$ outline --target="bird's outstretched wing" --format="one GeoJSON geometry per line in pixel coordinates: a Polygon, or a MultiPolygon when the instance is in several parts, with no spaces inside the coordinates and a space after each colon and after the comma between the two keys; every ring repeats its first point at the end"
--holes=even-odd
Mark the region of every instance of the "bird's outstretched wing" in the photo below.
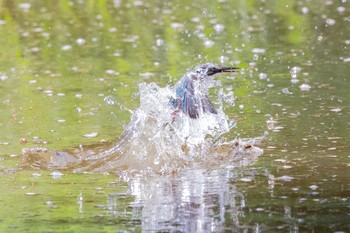
{"type": "Polygon", "coordinates": [[[199,102],[195,96],[194,91],[193,83],[189,80],[184,80],[176,89],[176,99],[172,98],[171,97],[170,103],[174,108],[176,112],[180,110],[184,113],[191,117],[189,118],[195,119],[199,117],[199,102]]]}
{"type": "Polygon", "coordinates": [[[198,119],[199,115],[200,108],[202,108],[203,112],[217,114],[217,111],[209,99],[206,95],[199,96],[195,96],[193,82],[189,79],[183,79],[177,87],[176,90],[176,98],[171,98],[170,104],[174,107],[175,111],[181,111],[193,119],[198,119]]]}
{"type": "Polygon", "coordinates": [[[195,119],[197,119],[199,116],[199,104],[197,98],[195,98],[194,94],[189,92],[185,92],[182,98],[181,108],[183,112],[190,116],[190,118],[195,119]]]}
{"type": "Polygon", "coordinates": [[[207,96],[203,97],[201,100],[202,104],[203,112],[209,112],[215,114],[217,114],[217,111],[207,96]]]}

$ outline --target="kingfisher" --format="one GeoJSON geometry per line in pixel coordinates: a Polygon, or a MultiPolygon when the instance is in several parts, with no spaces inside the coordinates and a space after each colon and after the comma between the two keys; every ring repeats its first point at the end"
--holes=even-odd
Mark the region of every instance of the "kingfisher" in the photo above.
{"type": "Polygon", "coordinates": [[[175,96],[170,99],[170,104],[174,109],[173,117],[180,111],[187,115],[193,119],[197,119],[201,112],[207,113],[218,114],[216,109],[211,102],[208,97],[208,91],[210,87],[210,83],[213,79],[213,76],[218,73],[229,72],[236,72],[240,69],[236,67],[223,67],[215,65],[211,63],[207,63],[205,64],[201,64],[197,66],[191,71],[185,74],[183,78],[175,85],[175,96]]]}

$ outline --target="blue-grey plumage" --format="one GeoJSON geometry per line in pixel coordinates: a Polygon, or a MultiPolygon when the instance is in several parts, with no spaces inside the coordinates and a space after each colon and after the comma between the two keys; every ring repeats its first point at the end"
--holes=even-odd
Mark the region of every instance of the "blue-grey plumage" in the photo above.
{"type": "Polygon", "coordinates": [[[210,76],[223,72],[235,72],[239,69],[235,67],[222,67],[209,63],[203,64],[197,66],[194,70],[187,73],[184,76],[175,86],[175,98],[170,99],[170,103],[175,110],[175,113],[181,111],[186,114],[191,118],[194,119],[198,118],[201,110],[206,113],[210,113],[217,114],[217,111],[209,99],[207,93],[210,86],[205,84],[210,80],[210,76]]]}

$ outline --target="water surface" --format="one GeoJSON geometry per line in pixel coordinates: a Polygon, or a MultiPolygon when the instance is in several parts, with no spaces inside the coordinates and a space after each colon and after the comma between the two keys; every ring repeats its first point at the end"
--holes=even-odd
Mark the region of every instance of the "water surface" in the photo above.
{"type": "Polygon", "coordinates": [[[0,4],[0,48],[0,124],[1,128],[0,143],[1,193],[0,232],[114,232],[118,231],[139,232],[349,232],[349,133],[350,129],[348,79],[349,69],[349,1],[328,1],[317,4],[306,1],[251,2],[207,1],[196,3],[181,1],[114,1],[110,2],[88,0],[84,1],[5,1],[0,4]],[[19,165],[22,148],[47,147],[53,150],[67,150],[107,144],[116,141],[130,120],[131,112],[140,106],[138,88],[140,83],[155,83],[161,87],[175,84],[188,69],[205,62],[211,62],[223,65],[238,65],[242,72],[233,77],[220,76],[221,87],[212,88],[209,97],[213,100],[232,91],[235,98],[234,103],[223,101],[223,112],[238,124],[225,137],[229,140],[265,135],[264,154],[254,163],[244,167],[222,166],[183,169],[175,176],[138,176],[125,180],[115,175],[89,174],[55,171],[24,169],[19,165]]]}

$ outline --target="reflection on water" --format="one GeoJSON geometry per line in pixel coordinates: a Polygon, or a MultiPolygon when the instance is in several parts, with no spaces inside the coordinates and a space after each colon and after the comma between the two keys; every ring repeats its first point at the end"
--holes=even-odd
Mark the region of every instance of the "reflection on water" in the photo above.
{"type": "MultiPolygon", "coordinates": [[[[243,227],[239,221],[240,209],[245,207],[245,199],[242,193],[237,191],[235,185],[228,182],[235,174],[222,170],[208,171],[196,170],[184,170],[178,177],[172,178],[161,177],[147,178],[142,177],[138,178],[134,178],[129,181],[130,194],[134,196],[134,200],[131,204],[133,214],[132,218],[137,219],[141,222],[142,232],[223,232],[228,229],[232,231],[243,227]],[[230,212],[226,212],[229,208],[230,212]]],[[[117,203],[120,197],[118,194],[110,194],[107,199],[107,207],[111,214],[117,217],[125,210],[119,209],[117,203]]]]}
{"type": "Polygon", "coordinates": [[[103,217],[105,221],[112,219],[127,223],[131,221],[144,232],[296,232],[328,232],[332,230],[342,232],[349,218],[341,215],[341,211],[345,211],[346,207],[336,206],[337,201],[346,202],[348,198],[345,193],[337,192],[332,193],[323,187],[303,185],[303,181],[296,177],[282,176],[277,178],[265,169],[217,169],[209,171],[205,169],[184,169],[177,175],[173,177],[156,176],[150,177],[141,176],[133,177],[128,180],[128,191],[109,193],[105,205],[99,206],[104,212],[103,217]],[[295,188],[281,191],[281,186],[291,185],[295,188]],[[319,195],[318,189],[323,189],[323,194],[319,195]],[[323,218],[323,222],[318,221],[323,218]]]}

